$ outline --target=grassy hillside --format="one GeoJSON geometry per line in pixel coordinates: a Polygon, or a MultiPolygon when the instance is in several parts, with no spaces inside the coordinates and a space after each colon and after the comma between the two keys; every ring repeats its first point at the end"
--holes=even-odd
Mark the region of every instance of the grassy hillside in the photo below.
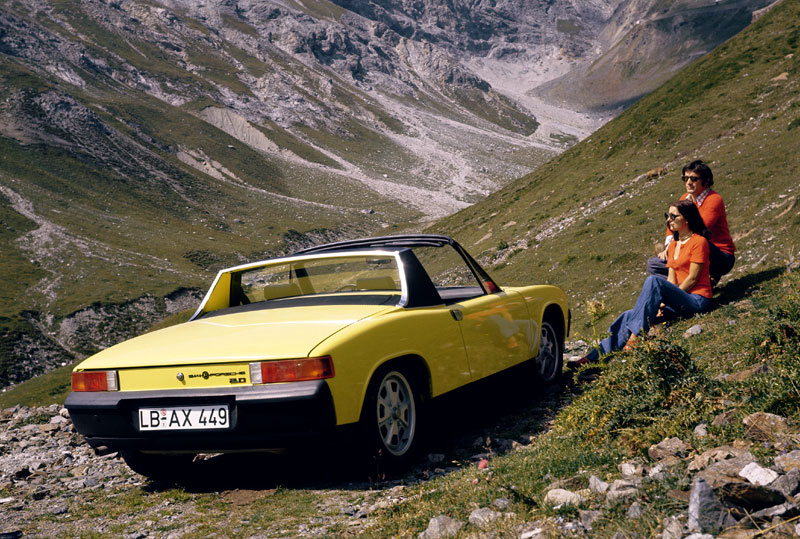
{"type": "Polygon", "coordinates": [[[797,149],[800,138],[800,5],[796,2],[784,2],[745,31],[695,63],[578,145],[482,202],[440,221],[429,230],[450,233],[487,261],[500,282],[518,284],[542,281],[562,286],[573,300],[573,337],[586,337],[589,333],[585,304],[591,300],[604,301],[609,314],[598,322],[603,330],[619,311],[630,306],[642,284],[646,259],[653,254],[653,244],[664,239],[663,212],[685,191],[679,178],[681,166],[698,157],[708,162],[714,171],[715,188],[725,200],[730,228],[737,246],[737,262],[730,279],[786,261],[800,246],[800,208],[797,203],[800,159],[797,149]],[[655,169],[664,169],[664,175],[647,177],[655,169]]]}

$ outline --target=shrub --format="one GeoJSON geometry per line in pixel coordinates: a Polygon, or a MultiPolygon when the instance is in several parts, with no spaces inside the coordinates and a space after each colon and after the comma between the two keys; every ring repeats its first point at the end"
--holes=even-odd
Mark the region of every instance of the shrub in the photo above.
{"type": "Polygon", "coordinates": [[[661,436],[673,435],[680,428],[695,424],[701,416],[706,415],[714,397],[720,393],[719,384],[711,379],[691,358],[688,352],[680,346],[661,339],[642,342],[634,353],[619,353],[614,355],[611,363],[603,367],[604,372],[590,392],[579,398],[563,416],[558,428],[573,432],[581,430],[581,436],[599,441],[607,440],[622,431],[630,430],[639,431],[646,429],[661,436]]]}
{"type": "Polygon", "coordinates": [[[765,375],[753,377],[749,381],[752,405],[755,409],[789,417],[800,415],[797,403],[800,401],[800,355],[800,296],[796,291],[786,295],[781,304],[769,310],[763,329],[753,340],[753,361],[766,364],[765,375]]]}

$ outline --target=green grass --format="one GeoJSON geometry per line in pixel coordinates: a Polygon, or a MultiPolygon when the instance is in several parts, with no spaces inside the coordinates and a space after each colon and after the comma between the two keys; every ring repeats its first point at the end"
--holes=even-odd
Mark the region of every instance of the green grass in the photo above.
{"type": "Polygon", "coordinates": [[[25,406],[44,406],[55,403],[63,404],[70,391],[70,374],[74,365],[67,365],[55,369],[46,373],[30,379],[0,393],[0,410],[18,405],[25,406]]]}

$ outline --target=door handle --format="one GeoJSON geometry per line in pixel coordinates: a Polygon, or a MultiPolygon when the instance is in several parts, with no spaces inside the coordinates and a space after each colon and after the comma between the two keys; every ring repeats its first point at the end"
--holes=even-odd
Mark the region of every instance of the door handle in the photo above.
{"type": "Polygon", "coordinates": [[[463,319],[463,312],[457,309],[452,309],[450,312],[454,320],[459,321],[463,319]]]}

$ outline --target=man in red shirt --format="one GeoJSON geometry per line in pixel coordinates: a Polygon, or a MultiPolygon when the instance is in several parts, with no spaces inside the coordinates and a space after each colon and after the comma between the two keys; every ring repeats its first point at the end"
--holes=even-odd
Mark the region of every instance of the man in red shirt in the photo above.
{"type": "MultiPolygon", "coordinates": [[[[731,271],[735,262],[735,246],[729,231],[724,203],[721,196],[710,188],[713,184],[713,174],[709,166],[701,160],[695,160],[682,168],[682,177],[687,191],[680,200],[689,199],[695,203],[704,222],[711,234],[709,245],[710,249],[710,266],[709,270],[712,286],[716,285],[721,277],[731,271]]],[[[649,259],[646,267],[649,274],[666,277],[668,272],[666,261],[667,257],[667,248],[672,238],[671,233],[667,238],[664,249],[655,257],[649,259]]]]}

